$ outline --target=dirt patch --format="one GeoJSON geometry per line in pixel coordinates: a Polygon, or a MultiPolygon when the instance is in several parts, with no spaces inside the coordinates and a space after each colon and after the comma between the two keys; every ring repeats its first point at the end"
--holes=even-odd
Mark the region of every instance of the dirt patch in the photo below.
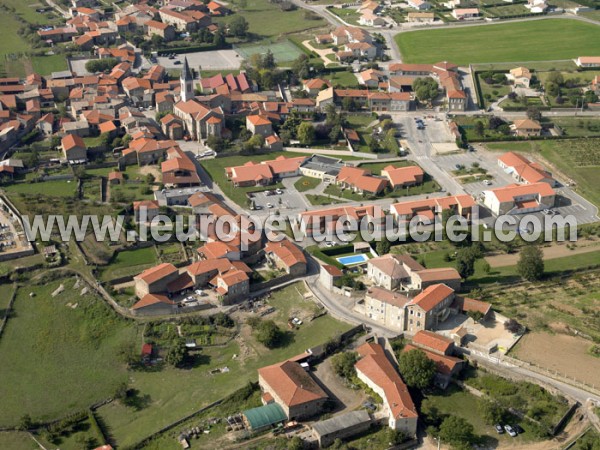
{"type": "MultiPolygon", "coordinates": [[[[581,239],[577,241],[577,247],[572,249],[567,248],[566,244],[552,244],[551,246],[542,248],[544,259],[551,259],[570,256],[597,251],[600,250],[600,241],[587,239],[581,239]]],[[[484,259],[489,263],[492,268],[499,267],[516,265],[520,256],[517,252],[513,254],[505,254],[487,257],[484,259]]]]}
{"type": "Polygon", "coordinates": [[[515,351],[516,356],[521,360],[536,364],[541,367],[584,382],[591,385],[600,385],[600,358],[593,357],[587,352],[593,343],[580,337],[561,334],[535,333],[528,334],[522,338],[515,351]]]}
{"type": "Polygon", "coordinates": [[[144,176],[148,174],[152,174],[155,178],[156,182],[161,182],[162,180],[162,174],[159,169],[155,166],[148,165],[142,166],[139,170],[139,175],[144,176]]]}

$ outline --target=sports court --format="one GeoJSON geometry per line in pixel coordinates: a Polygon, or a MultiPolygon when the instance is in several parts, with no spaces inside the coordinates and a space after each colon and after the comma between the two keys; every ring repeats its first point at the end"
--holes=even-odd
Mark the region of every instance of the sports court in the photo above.
{"type": "Polygon", "coordinates": [[[235,51],[240,55],[240,58],[247,59],[254,54],[265,54],[269,49],[273,54],[276,62],[280,63],[283,62],[290,62],[296,59],[303,52],[298,47],[289,40],[285,40],[277,43],[266,43],[240,47],[234,46],[235,51]]]}

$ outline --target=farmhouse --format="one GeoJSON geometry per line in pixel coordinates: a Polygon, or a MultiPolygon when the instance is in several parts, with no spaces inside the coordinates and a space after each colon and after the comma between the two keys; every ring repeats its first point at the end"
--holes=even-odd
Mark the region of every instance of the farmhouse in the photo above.
{"type": "Polygon", "coordinates": [[[146,270],[134,277],[136,296],[141,299],[145,297],[148,294],[154,294],[166,292],[168,284],[176,279],[179,275],[177,268],[173,265],[169,263],[163,263],[146,270]]]}
{"type": "Polygon", "coordinates": [[[307,266],[306,258],[302,250],[289,240],[285,238],[278,242],[268,242],[264,249],[267,259],[273,263],[276,267],[290,275],[299,276],[306,274],[307,266]]]}
{"type": "Polygon", "coordinates": [[[478,8],[459,8],[453,10],[451,14],[457,20],[470,20],[478,18],[480,16],[480,12],[478,8]]]}
{"type": "Polygon", "coordinates": [[[539,182],[525,185],[514,184],[499,188],[483,191],[484,205],[490,209],[495,215],[508,214],[521,214],[531,212],[535,212],[554,207],[556,194],[553,188],[547,182],[539,182]]]}
{"type": "Polygon", "coordinates": [[[600,56],[579,56],[575,61],[575,62],[578,67],[587,68],[596,68],[600,67],[600,56]]]}
{"type": "Polygon", "coordinates": [[[355,365],[357,377],[381,397],[384,403],[384,412],[388,419],[388,426],[393,429],[401,431],[412,437],[416,434],[417,428],[418,414],[407,387],[395,368],[387,357],[381,344],[367,343],[360,346],[357,350],[361,358],[355,365]]]}
{"type": "Polygon", "coordinates": [[[511,126],[511,130],[513,131],[516,136],[530,137],[531,136],[541,136],[542,126],[538,121],[530,119],[521,119],[519,120],[515,120],[511,126]]]}
{"type": "Polygon", "coordinates": [[[511,174],[516,181],[520,183],[525,183],[529,184],[541,182],[545,182],[553,187],[556,185],[556,181],[552,178],[552,174],[547,171],[543,166],[535,162],[532,162],[523,156],[513,152],[507,152],[498,158],[498,165],[507,173],[511,174]]]}
{"type": "Polygon", "coordinates": [[[432,330],[436,328],[437,324],[444,321],[450,313],[450,306],[454,299],[454,290],[444,284],[435,284],[428,287],[415,297],[411,301],[407,306],[407,320],[406,331],[413,333],[422,330],[432,330]]]}
{"type": "Polygon", "coordinates": [[[268,404],[274,402],[281,406],[289,420],[296,420],[311,417],[321,412],[328,396],[307,371],[297,362],[289,360],[258,369],[259,384],[262,391],[263,403],[268,404]]]}
{"type": "Polygon", "coordinates": [[[396,292],[377,286],[373,286],[368,288],[364,299],[365,315],[371,319],[379,322],[385,326],[400,331],[404,331],[406,326],[406,321],[405,312],[406,306],[410,301],[408,294],[396,292]]]}
{"type": "Polygon", "coordinates": [[[524,67],[518,67],[510,70],[506,75],[507,80],[512,83],[516,87],[529,88],[531,81],[532,75],[529,69],[524,67]]]}

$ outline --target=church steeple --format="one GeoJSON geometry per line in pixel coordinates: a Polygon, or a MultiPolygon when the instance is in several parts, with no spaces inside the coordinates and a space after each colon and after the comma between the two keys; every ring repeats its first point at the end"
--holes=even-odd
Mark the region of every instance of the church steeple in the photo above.
{"type": "Polygon", "coordinates": [[[180,77],[180,93],[182,101],[186,101],[194,97],[193,82],[193,75],[189,67],[188,62],[185,56],[182,71],[180,77]]]}

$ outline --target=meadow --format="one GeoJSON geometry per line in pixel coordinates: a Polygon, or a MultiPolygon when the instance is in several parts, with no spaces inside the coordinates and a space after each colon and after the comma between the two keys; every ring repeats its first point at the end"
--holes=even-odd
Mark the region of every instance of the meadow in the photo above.
{"type": "Polygon", "coordinates": [[[401,33],[395,37],[401,51],[403,62],[410,63],[433,63],[445,60],[461,65],[478,63],[563,60],[575,58],[581,55],[600,53],[600,42],[597,38],[600,29],[596,25],[575,20],[561,19],[545,19],[533,21],[459,27],[461,28],[420,31],[401,33]]]}

